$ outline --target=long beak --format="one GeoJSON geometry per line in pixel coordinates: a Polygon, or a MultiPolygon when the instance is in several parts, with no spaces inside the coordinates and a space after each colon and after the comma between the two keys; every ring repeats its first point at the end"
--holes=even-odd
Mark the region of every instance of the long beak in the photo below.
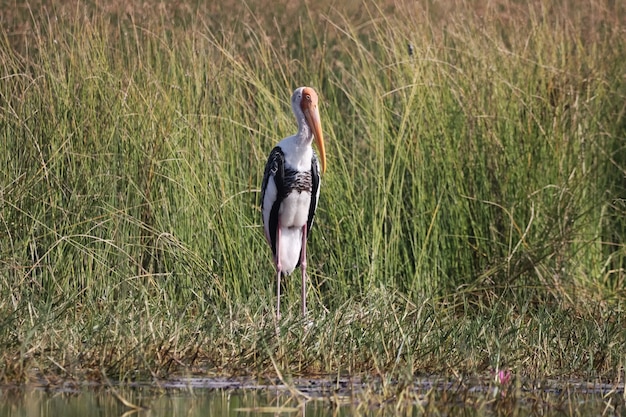
{"type": "Polygon", "coordinates": [[[314,105],[310,108],[305,111],[305,117],[309,125],[313,132],[315,138],[315,142],[318,149],[321,166],[322,173],[325,173],[326,167],[326,159],[324,142],[319,112],[317,107],[318,106],[314,105]]]}

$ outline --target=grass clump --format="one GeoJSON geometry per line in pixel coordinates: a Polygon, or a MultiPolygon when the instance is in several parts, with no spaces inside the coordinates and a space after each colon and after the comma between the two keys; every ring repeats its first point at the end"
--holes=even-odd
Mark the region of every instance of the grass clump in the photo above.
{"type": "Polygon", "coordinates": [[[167,376],[179,371],[227,374],[364,374],[408,378],[416,374],[484,374],[507,366],[520,376],[539,379],[556,376],[617,379],[623,364],[624,240],[625,106],[626,87],[623,75],[625,10],[620,4],[598,0],[580,6],[449,1],[425,9],[417,5],[345,4],[339,11],[323,1],[309,7],[283,3],[284,20],[272,20],[266,3],[203,6],[181,3],[147,9],[137,4],[101,7],[50,3],[41,9],[8,13],[0,41],[0,138],[3,150],[0,156],[0,376],[6,381],[56,377],[136,379],[167,376]],[[330,170],[323,180],[322,199],[310,245],[312,328],[305,332],[297,303],[299,291],[295,282],[287,282],[285,316],[278,325],[272,315],[274,299],[272,265],[260,226],[259,189],[266,155],[275,143],[296,129],[287,105],[292,89],[311,84],[321,93],[323,125],[328,141],[330,170]]]}

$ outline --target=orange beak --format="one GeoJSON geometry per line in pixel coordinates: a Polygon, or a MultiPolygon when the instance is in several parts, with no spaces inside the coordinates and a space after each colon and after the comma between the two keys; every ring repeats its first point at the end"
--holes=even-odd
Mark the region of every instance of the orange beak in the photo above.
{"type": "Polygon", "coordinates": [[[317,105],[317,100],[310,104],[311,105],[304,109],[304,113],[306,120],[313,132],[316,145],[318,149],[321,166],[322,173],[325,173],[326,167],[326,159],[324,141],[321,125],[320,117],[319,112],[317,105]]]}

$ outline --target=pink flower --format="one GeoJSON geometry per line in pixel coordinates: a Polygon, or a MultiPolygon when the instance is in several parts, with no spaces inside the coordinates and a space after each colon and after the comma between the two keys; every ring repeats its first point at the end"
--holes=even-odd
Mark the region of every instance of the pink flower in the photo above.
{"type": "Polygon", "coordinates": [[[502,385],[507,385],[510,383],[512,375],[510,371],[508,370],[501,370],[497,372],[496,377],[496,382],[502,385]]]}

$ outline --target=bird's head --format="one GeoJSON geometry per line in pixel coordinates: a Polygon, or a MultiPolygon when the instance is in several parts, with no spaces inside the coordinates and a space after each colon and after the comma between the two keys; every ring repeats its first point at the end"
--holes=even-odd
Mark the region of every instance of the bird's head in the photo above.
{"type": "Polygon", "coordinates": [[[326,168],[326,159],[324,142],[318,106],[318,96],[314,89],[310,87],[300,87],[294,91],[292,98],[292,105],[294,108],[294,112],[298,107],[304,115],[305,121],[308,125],[309,129],[313,133],[316,145],[318,149],[322,173],[324,173],[326,168]]]}

